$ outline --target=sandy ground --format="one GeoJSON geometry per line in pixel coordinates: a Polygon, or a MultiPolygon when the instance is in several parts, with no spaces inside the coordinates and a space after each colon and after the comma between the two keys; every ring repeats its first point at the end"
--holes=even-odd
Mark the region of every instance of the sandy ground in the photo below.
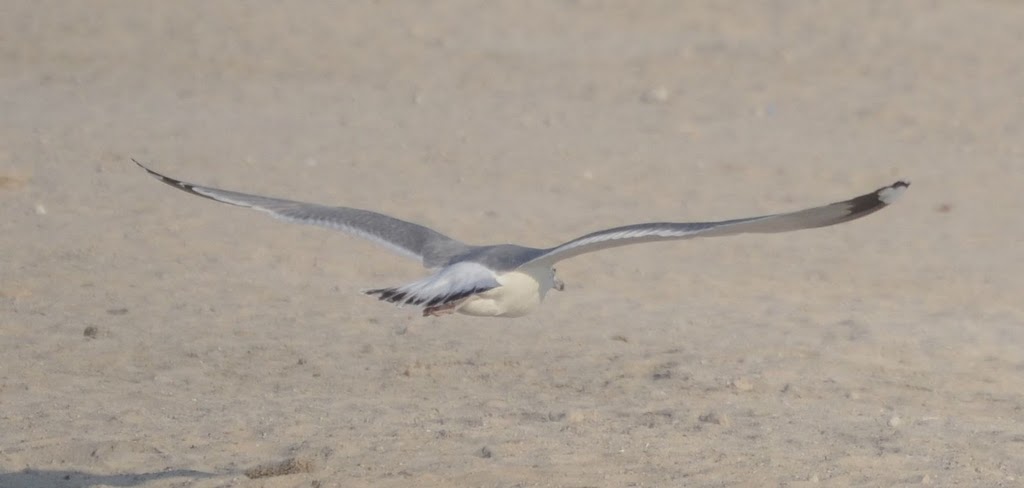
{"type": "Polygon", "coordinates": [[[6,1],[0,7],[0,479],[0,487],[721,486],[1020,486],[1024,479],[1024,3],[1004,1],[808,2],[390,2],[6,1]],[[137,157],[170,175],[226,188],[379,210],[424,223],[469,242],[550,245],[595,229],[646,220],[706,220],[786,210],[843,199],[907,177],[914,185],[897,205],[855,223],[808,232],[636,246],[577,258],[558,267],[569,288],[526,319],[430,318],[379,303],[357,291],[422,276],[420,266],[340,233],[278,223],[263,215],[195,198],[159,184],[128,162],[137,157]]]}

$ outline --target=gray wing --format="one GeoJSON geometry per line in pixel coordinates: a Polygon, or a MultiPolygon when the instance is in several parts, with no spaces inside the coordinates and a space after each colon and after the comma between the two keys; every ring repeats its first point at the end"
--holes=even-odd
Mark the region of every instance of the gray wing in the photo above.
{"type": "Polygon", "coordinates": [[[469,246],[426,227],[370,211],[344,207],[334,207],[248,194],[201,186],[173,179],[152,170],[133,159],[136,164],[163,183],[195,195],[220,202],[262,211],[282,220],[330,228],[370,240],[398,253],[421,261],[427,267],[433,268],[447,264],[452,258],[469,250],[469,246]]]}
{"type": "Polygon", "coordinates": [[[549,249],[519,266],[542,262],[549,265],[582,254],[610,248],[639,243],[707,237],[725,236],[746,233],[776,233],[828,226],[860,218],[879,210],[895,201],[910,184],[906,181],[898,181],[893,184],[852,199],[827,205],[794,212],[715,222],[693,223],[651,223],[631,225],[594,232],[549,249]]]}

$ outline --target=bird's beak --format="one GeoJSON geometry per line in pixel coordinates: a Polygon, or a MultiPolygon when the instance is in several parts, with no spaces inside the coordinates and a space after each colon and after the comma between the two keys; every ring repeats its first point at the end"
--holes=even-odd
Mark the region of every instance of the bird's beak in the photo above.
{"type": "Polygon", "coordinates": [[[556,278],[553,279],[553,284],[552,288],[558,291],[564,291],[565,287],[565,283],[561,280],[556,277],[556,278]]]}

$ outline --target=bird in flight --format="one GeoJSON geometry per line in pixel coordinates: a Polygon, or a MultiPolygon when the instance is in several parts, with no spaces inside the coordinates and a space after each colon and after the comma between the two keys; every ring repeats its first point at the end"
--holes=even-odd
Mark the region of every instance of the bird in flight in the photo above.
{"type": "Polygon", "coordinates": [[[474,316],[520,317],[537,309],[550,289],[564,290],[564,283],[556,277],[554,266],[559,261],[599,250],[640,243],[753,233],[777,233],[828,226],[860,218],[877,211],[894,202],[909,187],[909,182],[901,180],[872,192],[847,200],[793,212],[712,222],[681,223],[665,222],[634,224],[593,232],[550,248],[534,248],[511,244],[485,245],[469,245],[423,226],[371,211],[339,206],[329,206],[255,195],[202,186],[174,179],[152,170],[132,159],[140,167],[160,181],[180,190],[215,201],[261,211],[281,220],[330,228],[370,240],[400,254],[420,261],[433,273],[422,279],[400,286],[365,290],[366,294],[397,305],[411,305],[423,308],[423,316],[439,316],[456,312],[474,316]]]}

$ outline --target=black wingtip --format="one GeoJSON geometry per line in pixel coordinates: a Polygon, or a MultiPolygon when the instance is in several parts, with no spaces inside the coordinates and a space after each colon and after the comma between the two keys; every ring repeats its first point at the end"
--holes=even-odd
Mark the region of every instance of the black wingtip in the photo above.
{"type": "Polygon", "coordinates": [[[158,177],[162,176],[150,169],[134,158],[130,158],[131,161],[144,170],[148,173],[154,176],[158,177]]]}
{"type": "Polygon", "coordinates": [[[910,182],[906,180],[899,180],[892,184],[853,198],[851,202],[853,205],[850,211],[855,214],[866,211],[872,210],[878,210],[891,204],[903,194],[903,190],[910,186],[910,182]]]}
{"type": "Polygon", "coordinates": [[[862,217],[875,212],[895,202],[910,185],[909,180],[898,180],[892,184],[878,189],[873,192],[854,198],[845,202],[848,205],[847,216],[839,221],[826,224],[830,225],[862,217]]]}
{"type": "Polygon", "coordinates": [[[161,181],[170,184],[180,186],[182,185],[182,182],[167,177],[151,169],[144,165],[135,158],[131,158],[129,159],[142,169],[152,176],[161,181]]]}
{"type": "Polygon", "coordinates": [[[205,194],[199,192],[195,189],[197,185],[172,178],[157,172],[147,167],[133,157],[129,159],[159,181],[178,189],[200,197],[224,203],[222,201],[205,194]]]}
{"type": "Polygon", "coordinates": [[[874,193],[881,205],[888,205],[896,201],[902,194],[904,190],[910,186],[910,180],[899,180],[889,186],[881,188],[874,193]]]}

